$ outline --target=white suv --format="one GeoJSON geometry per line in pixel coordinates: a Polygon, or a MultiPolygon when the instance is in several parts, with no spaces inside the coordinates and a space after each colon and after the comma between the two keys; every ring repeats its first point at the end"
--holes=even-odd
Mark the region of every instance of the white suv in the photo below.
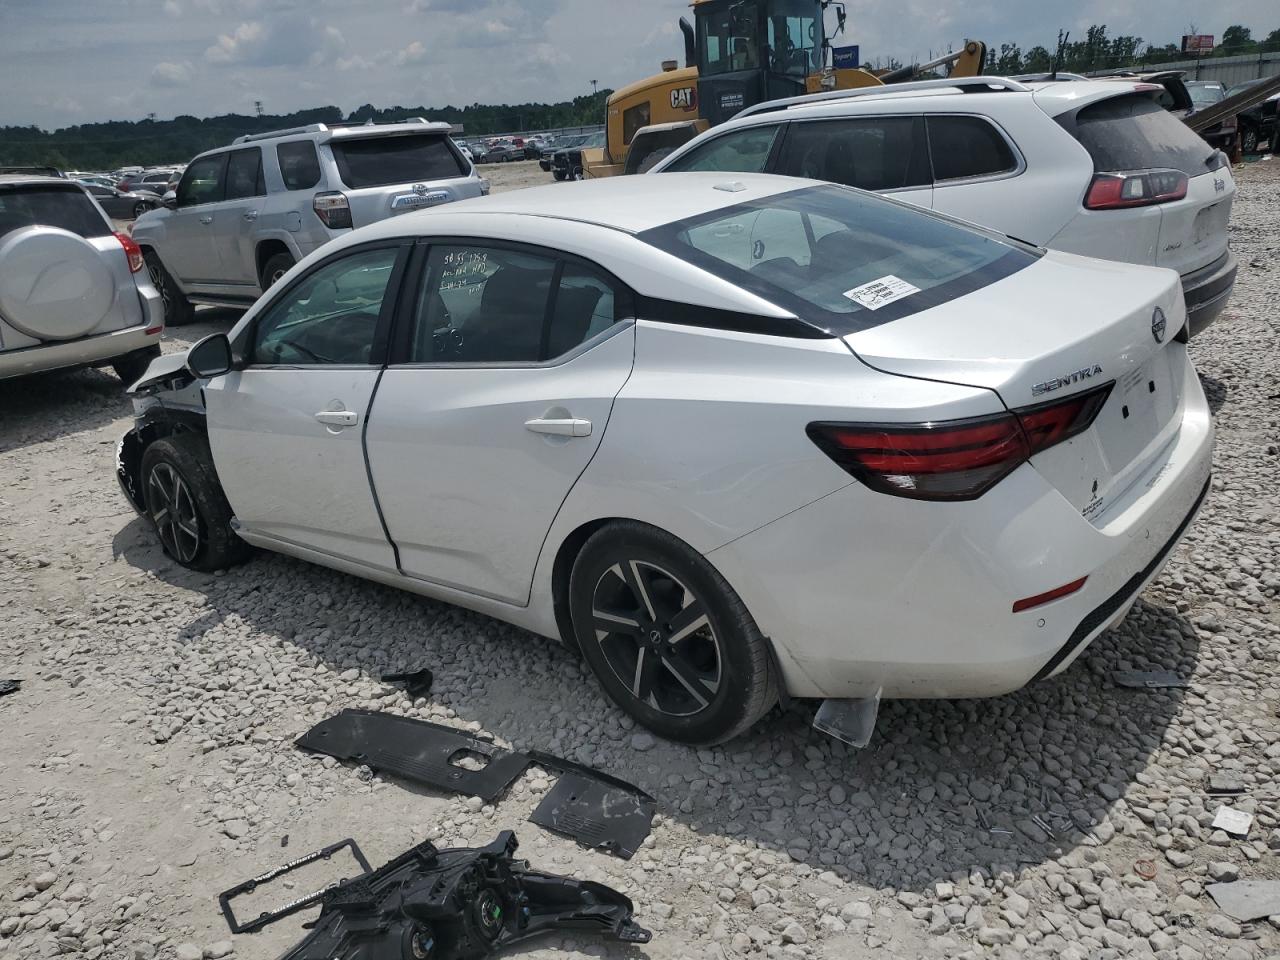
{"type": "Polygon", "coordinates": [[[417,118],[405,123],[332,127],[322,124],[239,137],[232,145],[199,155],[186,168],[173,194],[167,194],[165,207],[141,216],[134,225],[133,236],[144,252],[149,273],[164,299],[166,320],[172,324],[190,319],[194,302],[246,307],[301,259],[334,238],[357,228],[402,213],[484,194],[488,187],[449,136],[450,125],[417,118]]]}
{"type": "Polygon", "coordinates": [[[1227,160],[1156,102],[1163,87],[1145,82],[1089,81],[1026,84],[996,76],[919,82],[803,96],[758,105],[693,140],[655,166],[652,173],[703,170],[775,173],[830,181],[869,190],[985,226],[1033,244],[1106,259],[1172,268],[1181,275],[1192,336],[1212,322],[1223,309],[1235,284],[1236,262],[1229,250],[1227,228],[1235,188],[1227,160]]]}

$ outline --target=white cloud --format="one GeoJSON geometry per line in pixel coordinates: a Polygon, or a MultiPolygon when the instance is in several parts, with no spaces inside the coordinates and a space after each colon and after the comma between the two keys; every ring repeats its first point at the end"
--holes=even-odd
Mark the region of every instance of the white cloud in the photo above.
{"type": "Polygon", "coordinates": [[[393,63],[398,67],[421,62],[426,59],[427,53],[426,49],[422,42],[415,40],[397,53],[393,59],[393,63]]]}
{"type": "Polygon", "coordinates": [[[240,23],[232,32],[220,34],[215,43],[205,50],[204,58],[212,64],[245,64],[263,67],[294,67],[302,65],[319,66],[337,58],[345,46],[345,38],[340,30],[315,18],[291,13],[265,20],[251,20],[240,23]]]}
{"type": "Polygon", "coordinates": [[[176,18],[181,16],[183,11],[180,4],[175,0],[164,0],[162,7],[163,10],[168,16],[176,18]]]}
{"type": "Polygon", "coordinates": [[[192,77],[192,66],[188,63],[177,63],[165,61],[157,63],[151,71],[150,80],[153,87],[171,88],[184,87],[190,84],[192,77]]]}

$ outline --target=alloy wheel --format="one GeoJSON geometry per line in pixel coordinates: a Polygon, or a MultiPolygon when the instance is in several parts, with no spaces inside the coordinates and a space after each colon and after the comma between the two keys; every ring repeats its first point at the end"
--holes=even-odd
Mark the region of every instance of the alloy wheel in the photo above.
{"type": "Polygon", "coordinates": [[[613,565],[597,580],[592,599],[593,628],[597,643],[611,670],[636,699],[668,716],[692,717],[709,707],[721,685],[723,666],[721,649],[705,603],[689,587],[669,571],[644,561],[628,560],[613,565]]]}
{"type": "Polygon", "coordinates": [[[178,472],[168,464],[161,462],[153,467],[148,479],[147,502],[150,513],[166,551],[178,561],[185,564],[192,562],[199,551],[201,545],[200,522],[190,490],[178,472]]]}
{"type": "Polygon", "coordinates": [[[146,264],[149,276],[153,285],[158,290],[167,318],[170,305],[171,296],[167,285],[162,268],[156,263],[148,259],[146,264]]]}
{"type": "Polygon", "coordinates": [[[1245,131],[1242,136],[1242,143],[1241,148],[1243,153],[1256,153],[1258,145],[1258,135],[1256,131],[1251,128],[1245,131]]]}

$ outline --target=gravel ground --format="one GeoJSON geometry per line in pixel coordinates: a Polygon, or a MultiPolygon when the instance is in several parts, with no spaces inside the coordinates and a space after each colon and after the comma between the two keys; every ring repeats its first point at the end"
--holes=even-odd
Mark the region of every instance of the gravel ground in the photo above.
{"type": "MultiPolygon", "coordinates": [[[[21,691],[0,701],[0,959],[71,954],[109,958],[273,958],[300,937],[299,917],[252,936],[229,937],[214,900],[218,891],[301,853],[352,835],[376,864],[425,838],[470,846],[514,828],[534,865],[605,881],[629,893],[655,938],[648,947],[623,949],[587,938],[547,939],[517,952],[525,957],[897,957],[1252,958],[1280,954],[1280,917],[1243,926],[1218,913],[1203,888],[1212,877],[1280,878],[1280,682],[1278,428],[1277,304],[1280,300],[1280,160],[1242,168],[1232,236],[1242,266],[1231,310],[1192,347],[1218,416],[1216,476],[1208,506],[1169,566],[1118,629],[1101,637],[1064,676],[994,701],[886,703],[872,745],[860,753],[810,731],[811,706],[776,714],[728,747],[697,751],[653,740],[610,705],[566,650],[490,619],[275,555],[219,576],[194,575],[167,561],[112,479],[114,441],[128,425],[129,407],[109,373],[86,371],[0,383],[0,675],[23,679],[21,691]],[[382,708],[486,733],[504,745],[552,750],[639,782],[662,802],[651,838],[630,863],[586,851],[525,821],[549,779],[534,768],[494,805],[419,789],[295,751],[293,737],[343,706],[382,708]],[[1256,816],[1245,841],[1209,827],[1218,802],[1204,793],[1210,771],[1238,776],[1247,793],[1233,805],[1256,816]],[[1170,668],[1191,681],[1185,690],[1117,689],[1107,677],[1118,668],[1170,668]],[[436,670],[435,690],[415,701],[376,680],[383,670],[421,665],[436,670]],[[1153,861],[1154,880],[1137,875],[1140,860],[1153,861]]],[[[229,311],[201,310],[196,324],[169,332],[168,350],[235,321],[229,311]]],[[[515,165],[484,170],[496,182],[550,179],[515,165]]]]}

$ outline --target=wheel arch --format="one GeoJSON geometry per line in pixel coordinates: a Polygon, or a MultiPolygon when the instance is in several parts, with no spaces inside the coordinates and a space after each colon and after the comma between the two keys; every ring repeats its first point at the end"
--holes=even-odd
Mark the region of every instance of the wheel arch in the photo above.
{"type": "Polygon", "coordinates": [[[279,254],[285,254],[291,257],[296,263],[299,258],[284,240],[274,237],[269,237],[259,241],[255,249],[255,271],[261,285],[266,264],[271,258],[279,254]]]}
{"type": "Polygon", "coordinates": [[[123,492],[137,511],[145,512],[145,501],[141,471],[142,459],[147,449],[158,440],[184,433],[195,434],[207,440],[207,424],[204,417],[193,412],[166,410],[162,409],[154,413],[143,414],[135,425],[121,440],[117,458],[117,477],[123,492]]]}

